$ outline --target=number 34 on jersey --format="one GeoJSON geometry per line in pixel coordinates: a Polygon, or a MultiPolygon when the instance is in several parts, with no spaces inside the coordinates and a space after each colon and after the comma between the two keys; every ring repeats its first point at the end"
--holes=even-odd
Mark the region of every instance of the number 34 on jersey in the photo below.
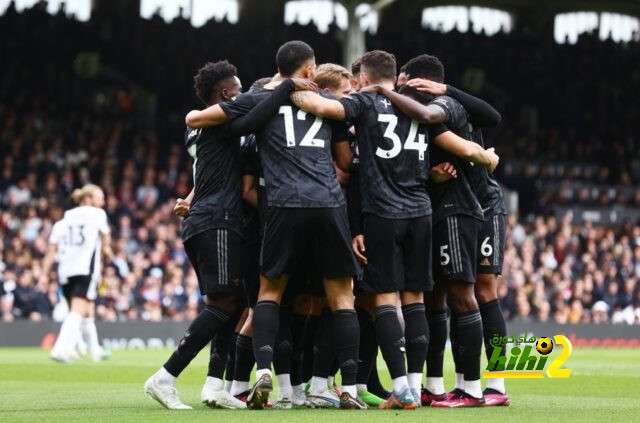
{"type": "Polygon", "coordinates": [[[425,160],[425,152],[428,147],[425,134],[418,134],[418,122],[413,120],[407,137],[403,144],[400,138],[395,132],[398,122],[398,117],[393,114],[378,114],[378,122],[388,123],[383,136],[392,142],[392,147],[388,150],[378,147],[375,154],[379,157],[385,159],[391,159],[399,155],[402,150],[414,150],[418,151],[418,157],[420,161],[425,160]],[[416,137],[418,140],[416,143],[416,137]]]}

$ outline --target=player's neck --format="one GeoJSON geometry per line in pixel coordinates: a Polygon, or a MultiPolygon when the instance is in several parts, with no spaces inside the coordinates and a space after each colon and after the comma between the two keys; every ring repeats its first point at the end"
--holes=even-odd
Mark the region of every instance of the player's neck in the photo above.
{"type": "Polygon", "coordinates": [[[391,81],[383,81],[376,83],[372,82],[368,85],[378,85],[391,91],[395,91],[395,86],[393,82],[391,81]]]}

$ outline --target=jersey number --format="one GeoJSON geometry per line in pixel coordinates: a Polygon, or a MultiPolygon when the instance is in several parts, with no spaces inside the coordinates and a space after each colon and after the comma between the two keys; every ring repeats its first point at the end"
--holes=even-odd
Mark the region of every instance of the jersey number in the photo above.
{"type": "Polygon", "coordinates": [[[481,246],[480,250],[482,255],[486,257],[487,257],[491,256],[493,252],[493,248],[491,244],[489,242],[489,237],[486,237],[481,246]]]}
{"type": "MultiPolygon", "coordinates": [[[[300,142],[298,146],[324,148],[325,144],[324,140],[315,138],[322,126],[323,119],[314,115],[315,120],[300,142]]],[[[295,147],[296,143],[293,116],[293,111],[291,106],[281,106],[278,113],[284,115],[285,133],[286,137],[287,147],[295,147]]],[[[307,113],[301,110],[298,110],[297,115],[297,120],[306,120],[307,113]]]]}
{"type": "Polygon", "coordinates": [[[440,264],[441,266],[445,266],[449,264],[450,260],[450,255],[446,252],[450,246],[446,245],[442,245],[441,247],[440,245],[440,255],[441,259],[440,264]]]}
{"type": "MultiPolygon", "coordinates": [[[[399,136],[394,132],[398,122],[397,116],[392,114],[378,114],[378,121],[381,122],[388,123],[383,136],[391,141],[393,145],[391,149],[387,150],[378,147],[375,154],[379,157],[387,159],[393,158],[399,155],[403,147],[399,136]]],[[[418,131],[418,124],[416,121],[412,121],[409,133],[404,143],[404,150],[417,150],[419,160],[424,160],[428,145],[425,141],[425,134],[417,134],[418,131]],[[418,141],[415,141],[417,135],[418,141]]]]}
{"type": "Polygon", "coordinates": [[[76,226],[68,226],[68,235],[65,239],[65,243],[69,246],[80,246],[84,244],[85,240],[84,229],[85,225],[78,225],[76,226]]]}
{"type": "Polygon", "coordinates": [[[188,154],[192,157],[193,161],[193,166],[192,164],[193,170],[193,176],[194,183],[195,185],[196,175],[197,155],[197,144],[194,143],[193,145],[188,148],[188,154]]]}

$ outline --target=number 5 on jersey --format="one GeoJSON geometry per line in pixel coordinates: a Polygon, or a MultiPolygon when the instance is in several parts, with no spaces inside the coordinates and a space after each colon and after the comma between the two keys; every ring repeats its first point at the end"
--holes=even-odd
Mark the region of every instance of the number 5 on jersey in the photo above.
{"type": "MultiPolygon", "coordinates": [[[[315,120],[300,142],[298,146],[307,147],[314,147],[323,148],[325,145],[325,140],[314,138],[322,127],[323,119],[314,115],[315,120]]],[[[291,106],[281,106],[278,113],[284,115],[285,132],[287,147],[296,147],[296,143],[294,127],[293,111],[291,106]]],[[[306,120],[307,113],[301,110],[298,110],[297,117],[298,120],[306,120]]]]}
{"type": "MultiPolygon", "coordinates": [[[[403,147],[399,136],[394,132],[398,122],[398,117],[393,114],[378,114],[378,122],[388,123],[383,136],[391,141],[393,145],[391,149],[387,150],[378,147],[375,154],[380,158],[389,159],[393,158],[399,155],[403,147]]],[[[412,120],[409,133],[404,143],[404,150],[417,150],[419,160],[425,160],[425,152],[428,147],[428,143],[425,142],[425,134],[417,134],[418,131],[418,122],[412,120]],[[418,139],[418,142],[415,141],[417,135],[418,139]]]]}

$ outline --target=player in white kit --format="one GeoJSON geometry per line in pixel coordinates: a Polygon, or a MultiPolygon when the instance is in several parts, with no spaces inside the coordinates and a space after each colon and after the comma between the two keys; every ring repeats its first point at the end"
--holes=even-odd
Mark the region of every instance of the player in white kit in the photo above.
{"type": "Polygon", "coordinates": [[[100,187],[89,184],[72,192],[72,199],[78,206],[66,211],[63,218],[54,224],[50,236],[50,244],[43,264],[41,286],[46,285],[48,276],[54,261],[58,261],[58,279],[69,305],[70,310],[61,327],[59,335],[51,353],[52,360],[70,363],[77,355],[76,351],[79,343],[84,339],[93,360],[98,361],[102,358],[103,352],[99,344],[94,318],[94,304],[97,294],[97,286],[101,276],[101,260],[103,255],[109,261],[113,255],[111,248],[110,230],[105,212],[102,208],[104,204],[104,194],[100,187]]]}

